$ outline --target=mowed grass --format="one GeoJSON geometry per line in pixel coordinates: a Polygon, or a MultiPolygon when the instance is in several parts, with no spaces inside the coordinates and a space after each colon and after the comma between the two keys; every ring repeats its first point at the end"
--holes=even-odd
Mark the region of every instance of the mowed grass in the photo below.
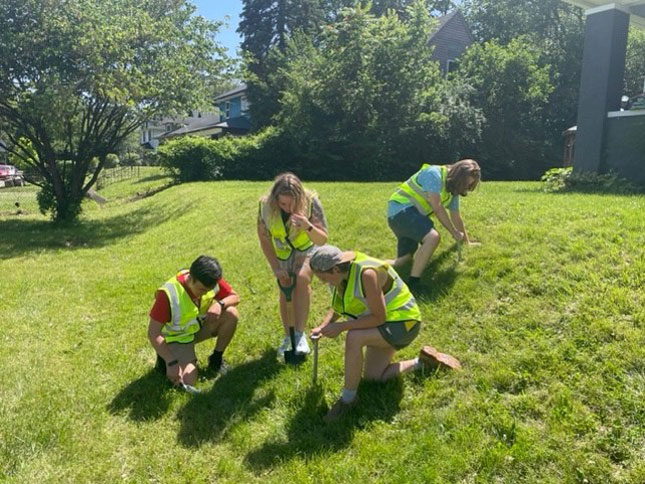
{"type": "MultiPolygon", "coordinates": [[[[543,483],[645,483],[645,326],[644,295],[645,198],[639,196],[547,195],[534,183],[488,183],[462,201],[462,213],[469,231],[483,246],[465,249],[461,264],[447,233],[425,274],[419,299],[425,321],[420,337],[398,357],[413,357],[424,342],[459,356],[464,366],[462,373],[414,374],[383,384],[361,384],[359,408],[338,424],[325,426],[321,418],[342,387],[344,337],[320,342],[319,385],[311,385],[312,359],[299,368],[287,368],[274,355],[281,338],[276,286],[258,245],[255,226],[258,198],[271,183],[217,182],[173,186],[146,197],[131,197],[138,191],[159,188],[168,180],[158,176],[144,181],[119,182],[103,191],[111,201],[101,209],[88,202],[81,224],[73,228],[55,228],[37,214],[0,217],[0,288],[2,324],[0,356],[0,481],[8,483],[222,482],[543,483]],[[218,256],[228,279],[241,296],[239,329],[226,355],[233,368],[226,376],[197,383],[204,392],[196,397],[171,389],[153,369],[154,355],[145,334],[155,288],[202,253],[218,256]]],[[[386,224],[384,207],[396,183],[310,183],[319,193],[327,214],[331,243],[384,258],[394,256],[395,241],[386,224]]],[[[329,292],[315,281],[309,328],[319,321],[329,305],[329,292]]],[[[197,348],[203,366],[213,344],[209,341],[197,348]]]]}

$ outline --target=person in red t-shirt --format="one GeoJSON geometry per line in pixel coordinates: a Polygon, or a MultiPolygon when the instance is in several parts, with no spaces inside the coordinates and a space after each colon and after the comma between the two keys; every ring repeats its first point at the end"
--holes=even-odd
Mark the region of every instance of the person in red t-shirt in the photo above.
{"type": "Polygon", "coordinates": [[[214,373],[225,369],[223,353],[234,335],[239,317],[237,307],[240,297],[222,277],[221,267],[217,259],[203,255],[194,261],[188,271],[181,271],[157,290],[155,301],[149,313],[148,337],[157,354],[157,368],[165,373],[170,381],[177,385],[181,384],[192,388],[197,378],[196,358],[194,345],[210,338],[217,338],[215,348],[209,359],[208,371],[214,373]]]}

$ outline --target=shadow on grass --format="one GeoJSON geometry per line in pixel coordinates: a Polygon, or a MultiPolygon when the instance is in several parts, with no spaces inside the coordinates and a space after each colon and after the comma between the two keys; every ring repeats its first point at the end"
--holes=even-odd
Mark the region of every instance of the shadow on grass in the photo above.
{"type": "Polygon", "coordinates": [[[145,421],[157,419],[163,416],[169,407],[170,394],[174,391],[165,377],[153,369],[138,379],[130,383],[120,391],[114,399],[108,404],[107,409],[111,414],[120,414],[127,410],[129,419],[136,421],[145,421]]]}
{"type": "MultiPolygon", "coordinates": [[[[455,283],[458,275],[457,270],[457,248],[455,244],[450,248],[444,251],[432,258],[422,274],[420,283],[413,292],[416,299],[425,302],[433,302],[449,292],[455,283]],[[441,265],[447,265],[444,269],[440,270],[441,265]]],[[[398,274],[407,281],[412,264],[411,260],[401,268],[397,269],[398,274]]]]}
{"type": "Polygon", "coordinates": [[[275,350],[266,350],[261,358],[234,367],[216,380],[211,390],[193,396],[190,400],[178,413],[178,418],[181,423],[181,427],[178,435],[178,442],[187,447],[198,447],[206,442],[216,440],[236,425],[247,421],[264,408],[270,407],[275,398],[274,392],[258,397],[254,396],[255,390],[265,382],[271,379],[285,367],[277,361],[275,350]]]}
{"type": "Polygon", "coordinates": [[[141,208],[125,214],[102,220],[82,220],[70,225],[57,225],[47,220],[6,220],[0,221],[0,259],[8,259],[36,252],[61,249],[72,250],[80,248],[91,248],[107,246],[125,237],[145,232],[148,228],[156,226],[168,219],[171,215],[153,208],[141,208]]]}
{"type": "Polygon", "coordinates": [[[139,179],[134,183],[137,184],[149,182],[166,179],[171,177],[168,174],[164,173],[158,173],[160,174],[150,175],[139,179]]]}
{"type": "Polygon", "coordinates": [[[245,458],[246,465],[255,472],[271,468],[295,457],[299,458],[335,452],[346,447],[351,443],[355,430],[367,427],[370,422],[379,420],[389,422],[399,412],[403,391],[403,383],[400,377],[384,383],[362,381],[359,390],[360,403],[335,423],[327,424],[322,420],[328,409],[328,405],[324,401],[323,389],[318,385],[309,388],[304,397],[303,404],[288,423],[287,434],[287,441],[267,442],[260,448],[248,454],[245,458]]]}

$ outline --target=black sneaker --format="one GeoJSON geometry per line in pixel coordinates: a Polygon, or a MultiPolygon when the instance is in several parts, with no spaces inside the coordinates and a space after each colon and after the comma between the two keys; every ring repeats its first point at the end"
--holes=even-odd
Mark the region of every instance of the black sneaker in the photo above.
{"type": "Polygon", "coordinates": [[[215,353],[215,352],[209,356],[209,362],[207,370],[210,374],[217,374],[224,375],[230,368],[225,359],[223,358],[222,353],[215,353]]]}
{"type": "Polygon", "coordinates": [[[157,354],[157,357],[155,366],[155,370],[159,372],[164,375],[166,374],[166,363],[164,359],[157,354]]]}

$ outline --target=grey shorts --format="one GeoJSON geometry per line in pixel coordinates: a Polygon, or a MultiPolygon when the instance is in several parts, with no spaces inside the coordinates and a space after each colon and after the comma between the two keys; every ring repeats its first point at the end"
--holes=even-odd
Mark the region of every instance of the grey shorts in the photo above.
{"type": "Polygon", "coordinates": [[[389,227],[394,233],[397,238],[397,258],[409,254],[413,254],[426,235],[433,229],[434,225],[433,221],[427,216],[421,214],[416,207],[410,206],[392,216],[387,219],[389,227]]]}
{"type": "Polygon", "coordinates": [[[418,321],[409,321],[386,322],[377,327],[381,335],[386,341],[389,344],[396,349],[399,350],[409,345],[419,334],[421,323],[418,321]]]}
{"type": "Polygon", "coordinates": [[[293,250],[289,258],[285,260],[278,259],[278,264],[279,268],[285,270],[294,274],[298,274],[303,266],[308,262],[309,257],[315,246],[315,245],[304,251],[300,251],[296,249],[293,250]]]}

